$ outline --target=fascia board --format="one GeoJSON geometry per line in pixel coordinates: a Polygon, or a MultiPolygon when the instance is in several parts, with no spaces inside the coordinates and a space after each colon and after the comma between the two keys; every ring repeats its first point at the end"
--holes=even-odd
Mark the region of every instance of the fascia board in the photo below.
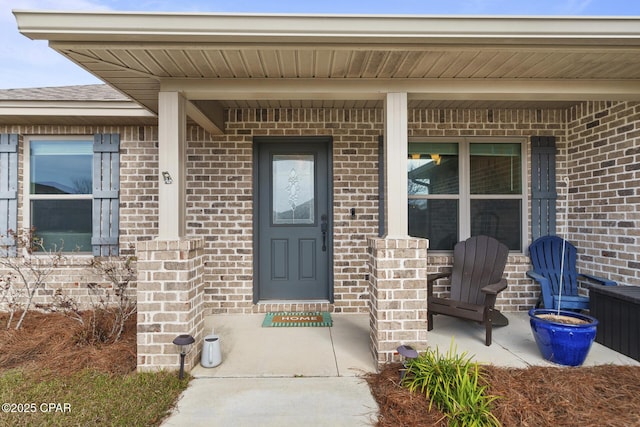
{"type": "Polygon", "coordinates": [[[102,103],[98,102],[32,101],[0,101],[0,115],[35,116],[80,116],[103,117],[157,117],[153,113],[132,103],[112,102],[106,102],[102,103]]]}
{"type": "Polygon", "coordinates": [[[564,43],[576,45],[608,44],[615,45],[640,44],[640,17],[558,17],[448,16],[372,15],[311,15],[260,14],[160,13],[134,12],[74,12],[14,10],[20,32],[29,38],[56,41],[115,42],[203,42],[226,43],[377,43],[392,44],[399,43],[488,44],[551,44],[564,43]]]}

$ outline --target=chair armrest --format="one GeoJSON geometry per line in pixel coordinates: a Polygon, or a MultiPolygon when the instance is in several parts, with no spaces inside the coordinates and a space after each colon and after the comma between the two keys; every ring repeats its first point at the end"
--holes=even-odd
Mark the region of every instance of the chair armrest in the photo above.
{"type": "Polygon", "coordinates": [[[538,282],[543,282],[549,280],[542,276],[541,274],[537,273],[533,270],[530,270],[526,272],[526,275],[538,282]]]}
{"type": "Polygon", "coordinates": [[[579,273],[578,276],[581,277],[588,279],[602,285],[607,286],[617,286],[617,282],[611,280],[596,276],[582,273],[579,273]]]}
{"type": "Polygon", "coordinates": [[[492,295],[496,295],[507,287],[507,280],[503,278],[498,282],[488,285],[480,289],[483,293],[492,295]]]}
{"type": "Polygon", "coordinates": [[[529,270],[525,274],[534,280],[540,285],[540,289],[541,293],[536,308],[540,303],[541,300],[545,308],[549,307],[553,307],[553,298],[551,289],[551,285],[548,279],[542,275],[538,273],[533,270],[529,270]]]}
{"type": "Polygon", "coordinates": [[[451,276],[451,272],[442,272],[440,273],[428,274],[427,279],[428,296],[431,296],[433,293],[433,288],[434,282],[442,278],[445,278],[451,276]]]}
{"type": "Polygon", "coordinates": [[[433,282],[439,279],[451,276],[451,272],[442,272],[440,273],[428,274],[427,278],[427,282],[433,282]]]}

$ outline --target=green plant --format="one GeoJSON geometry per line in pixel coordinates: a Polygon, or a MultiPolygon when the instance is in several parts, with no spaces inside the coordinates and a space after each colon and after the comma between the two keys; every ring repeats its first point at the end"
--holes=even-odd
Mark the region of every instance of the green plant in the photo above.
{"type": "Polygon", "coordinates": [[[482,378],[480,368],[466,353],[458,354],[452,342],[449,350],[445,355],[441,354],[437,348],[433,350],[429,349],[414,359],[407,361],[405,374],[401,383],[413,392],[419,392],[425,395],[430,402],[429,409],[434,405],[441,411],[447,414],[450,426],[497,426],[501,424],[491,412],[491,403],[498,397],[486,395],[486,387],[480,384],[482,378]]]}

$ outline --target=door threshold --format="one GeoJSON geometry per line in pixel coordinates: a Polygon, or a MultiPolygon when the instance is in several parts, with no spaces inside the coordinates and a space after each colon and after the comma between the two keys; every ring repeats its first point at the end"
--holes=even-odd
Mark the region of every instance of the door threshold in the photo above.
{"type": "Polygon", "coordinates": [[[278,304],[331,304],[330,300],[261,300],[257,302],[257,305],[278,304]]]}

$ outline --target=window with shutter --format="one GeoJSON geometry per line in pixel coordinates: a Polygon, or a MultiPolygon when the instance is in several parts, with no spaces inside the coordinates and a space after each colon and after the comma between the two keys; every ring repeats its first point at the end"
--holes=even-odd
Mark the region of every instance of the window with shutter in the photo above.
{"type": "Polygon", "coordinates": [[[25,222],[35,229],[35,235],[42,239],[45,248],[88,253],[98,256],[118,255],[119,203],[119,134],[98,134],[94,136],[33,136],[25,139],[25,205],[24,214],[25,222]]]}

